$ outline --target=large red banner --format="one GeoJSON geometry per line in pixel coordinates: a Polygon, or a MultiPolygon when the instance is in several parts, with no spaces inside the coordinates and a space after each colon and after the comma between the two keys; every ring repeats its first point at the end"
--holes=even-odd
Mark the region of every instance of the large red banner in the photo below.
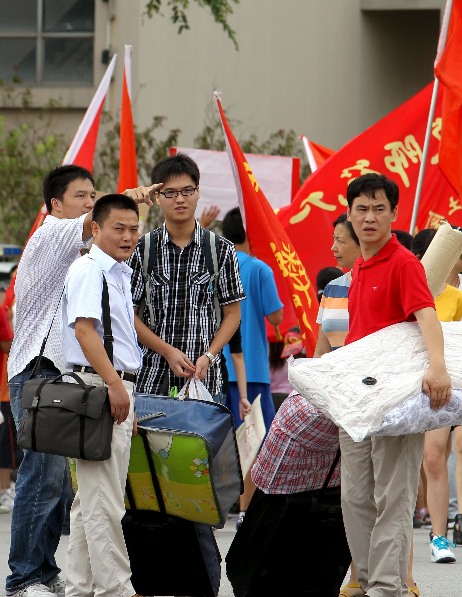
{"type": "Polygon", "coordinates": [[[442,118],[443,120],[441,142],[439,153],[441,168],[456,191],[460,199],[462,199],[462,0],[453,0],[451,12],[449,16],[449,25],[446,44],[437,58],[435,66],[435,74],[441,82],[443,89],[442,118]]]}
{"type": "Polygon", "coordinates": [[[315,322],[318,309],[318,303],[316,293],[288,237],[263,192],[230,128],[224,113],[218,93],[216,91],[214,95],[222,125],[229,157],[232,166],[240,207],[244,217],[246,232],[252,254],[266,263],[272,268],[278,288],[285,287],[285,295],[280,297],[286,309],[298,323],[303,335],[307,356],[312,356],[316,344],[318,328],[315,322]]]}
{"type": "MultiPolygon", "coordinates": [[[[332,222],[342,213],[346,211],[346,191],[348,183],[353,179],[368,172],[379,172],[395,180],[400,188],[399,214],[394,228],[409,231],[422,156],[433,87],[433,82],[420,92],[367,130],[353,139],[340,149],[323,165],[306,179],[290,206],[277,214],[312,281],[321,268],[336,264],[331,251],[333,229],[332,222]]],[[[431,129],[431,135],[416,225],[417,230],[438,226],[441,218],[446,218],[451,224],[462,225],[462,203],[439,168],[438,153],[441,134],[441,94],[439,92],[431,129]]]]}

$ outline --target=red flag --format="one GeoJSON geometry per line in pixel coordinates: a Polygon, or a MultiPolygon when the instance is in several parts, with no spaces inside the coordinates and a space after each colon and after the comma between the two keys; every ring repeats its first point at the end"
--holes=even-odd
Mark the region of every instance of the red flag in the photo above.
{"type": "Polygon", "coordinates": [[[311,173],[315,172],[326,161],[335,153],[335,150],[326,147],[309,140],[304,134],[299,137],[302,139],[307,155],[308,161],[310,167],[311,173]]]}
{"type": "MultiPolygon", "coordinates": [[[[443,49],[441,49],[441,43],[435,63],[435,75],[443,85],[442,124],[441,142],[439,152],[439,160],[441,169],[457,193],[459,198],[462,199],[462,0],[453,0],[451,13],[447,15],[449,19],[449,26],[447,30],[447,39],[443,49]]],[[[443,25],[441,38],[446,36],[445,26],[443,25]]]]}
{"type": "Polygon", "coordinates": [[[241,209],[250,246],[252,253],[270,266],[273,270],[276,280],[283,278],[290,298],[289,302],[284,302],[285,308],[292,304],[303,336],[308,356],[312,356],[316,344],[318,327],[316,323],[318,304],[316,293],[294,248],[253,174],[248,163],[227,122],[219,98],[219,94],[215,91],[214,96],[219,111],[229,157],[234,176],[241,209]]]}
{"type": "Polygon", "coordinates": [[[92,172],[96,143],[99,127],[100,117],[111,81],[112,76],[117,58],[115,53],[88,108],[72,142],[63,160],[63,164],[75,164],[83,167],[92,172]]]}
{"type": "Polygon", "coordinates": [[[125,45],[125,64],[123,81],[120,132],[120,142],[119,175],[117,192],[120,193],[129,188],[134,188],[138,186],[138,180],[136,150],[131,98],[131,59],[132,45],[125,45]]]}
{"type": "MultiPolygon", "coordinates": [[[[100,118],[102,110],[107,94],[117,59],[117,54],[114,55],[99,86],[69,147],[63,160],[62,164],[75,164],[83,167],[92,172],[96,143],[99,127],[100,118]]],[[[42,223],[47,213],[46,207],[44,202],[40,210],[29,234],[27,240],[42,223]]]]}
{"type": "MultiPolygon", "coordinates": [[[[72,142],[68,149],[64,158],[62,164],[75,164],[83,167],[87,169],[91,172],[93,169],[93,163],[101,112],[104,104],[111,80],[117,58],[117,54],[114,55],[89,106],[72,142]]],[[[32,226],[25,243],[24,246],[35,231],[43,222],[48,213],[45,203],[43,203],[32,226]]],[[[7,290],[14,290],[11,282],[7,290]]]]}
{"type": "MultiPolygon", "coordinates": [[[[346,211],[346,187],[351,180],[367,172],[383,173],[396,181],[400,189],[398,217],[394,227],[408,231],[410,226],[433,86],[433,82],[416,95],[335,152],[333,156],[305,180],[290,206],[278,215],[305,268],[310,279],[314,280],[319,270],[324,267],[337,265],[331,251],[333,229],[332,222],[342,213],[346,211]]],[[[438,166],[438,151],[441,127],[441,92],[437,98],[428,153],[427,164],[416,226],[418,230],[429,227],[437,227],[441,218],[445,216],[451,224],[462,225],[462,202],[454,197],[454,191],[438,166]]]]}

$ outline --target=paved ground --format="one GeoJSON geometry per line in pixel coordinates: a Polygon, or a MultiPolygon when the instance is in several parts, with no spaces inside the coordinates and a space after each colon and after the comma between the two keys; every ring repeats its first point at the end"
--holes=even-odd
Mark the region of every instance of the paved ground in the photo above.
{"type": "MultiPolygon", "coordinates": [[[[462,597],[462,547],[455,548],[455,554],[458,561],[453,564],[434,564],[430,563],[428,540],[428,527],[414,530],[415,549],[414,558],[414,572],[416,580],[420,587],[422,597],[462,597]]],[[[3,596],[4,580],[9,571],[7,563],[10,537],[11,514],[0,514],[0,573],[1,581],[0,596],[3,596]]],[[[235,523],[236,517],[232,515],[227,522],[224,528],[216,531],[217,540],[223,559],[227,552],[235,533],[235,523]]],[[[219,597],[232,597],[233,593],[223,565],[222,578],[219,597]]],[[[67,537],[63,536],[58,549],[57,558],[58,564],[64,568],[67,543],[67,537]]],[[[281,549],[290,549],[295,547],[284,545],[281,549]]],[[[448,537],[452,538],[451,530],[448,537]]],[[[297,537],[297,542],[303,538],[297,537]]]]}

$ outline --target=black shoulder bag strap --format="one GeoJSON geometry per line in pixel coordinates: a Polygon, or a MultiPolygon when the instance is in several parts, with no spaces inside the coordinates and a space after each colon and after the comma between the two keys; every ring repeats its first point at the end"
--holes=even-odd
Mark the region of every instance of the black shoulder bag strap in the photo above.
{"type": "Polygon", "coordinates": [[[63,286],[57,306],[55,309],[51,323],[47,333],[42,343],[40,351],[35,363],[31,376],[31,378],[35,378],[39,373],[41,369],[41,361],[45,348],[46,343],[51,332],[52,326],[61,303],[65,288],[65,286],[63,286]]]}
{"type": "Polygon", "coordinates": [[[207,267],[211,278],[210,283],[213,287],[214,301],[217,323],[217,329],[221,323],[221,308],[218,297],[218,278],[219,274],[218,257],[218,235],[208,229],[204,229],[204,254],[207,267]]]}
{"type": "Polygon", "coordinates": [[[144,311],[147,306],[148,309],[151,325],[153,325],[154,319],[151,297],[150,276],[153,266],[154,258],[153,250],[151,249],[152,231],[150,231],[140,238],[140,248],[142,248],[143,259],[142,266],[142,273],[145,284],[145,298],[140,303],[138,310],[138,315],[142,320],[143,318],[144,311]]]}
{"type": "Polygon", "coordinates": [[[103,341],[105,350],[112,365],[113,363],[113,346],[114,338],[112,334],[112,328],[110,311],[108,287],[106,279],[103,273],[102,305],[103,334],[103,341]]]}
{"type": "MultiPolygon", "coordinates": [[[[114,338],[112,334],[112,329],[110,308],[109,299],[109,293],[106,278],[103,271],[101,269],[102,278],[103,282],[102,287],[102,312],[103,334],[103,341],[105,350],[112,365],[113,363],[113,346],[114,338]]],[[[88,256],[92,259],[94,258],[88,256]]]]}
{"type": "Polygon", "coordinates": [[[338,462],[340,457],[340,446],[337,451],[329,471],[323,484],[322,489],[326,489],[331,479],[338,462]]]}
{"type": "MultiPolygon", "coordinates": [[[[112,335],[112,329],[110,313],[109,294],[106,279],[103,272],[102,308],[103,334],[104,346],[110,361],[113,365],[113,343],[114,339],[112,335]]],[[[31,376],[32,379],[37,376],[40,370],[40,366],[46,343],[51,332],[52,326],[61,302],[64,293],[65,287],[63,288],[49,328],[47,333],[44,339],[31,376]]]]}

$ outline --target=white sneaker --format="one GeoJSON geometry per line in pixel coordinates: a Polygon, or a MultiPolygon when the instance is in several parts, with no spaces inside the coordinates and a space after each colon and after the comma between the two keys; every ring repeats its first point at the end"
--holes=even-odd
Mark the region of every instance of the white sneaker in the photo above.
{"type": "Polygon", "coordinates": [[[435,536],[430,543],[431,557],[431,562],[436,563],[452,563],[456,561],[454,554],[449,548],[450,544],[447,538],[443,536],[435,536]]]}
{"type": "Polygon", "coordinates": [[[236,530],[238,530],[241,526],[244,520],[244,519],[246,512],[247,511],[241,511],[238,516],[236,523],[236,530]]]}
{"type": "Polygon", "coordinates": [[[2,510],[2,511],[7,512],[11,511],[13,509],[14,501],[14,494],[12,494],[11,489],[0,490],[0,506],[2,510]]]}
{"type": "Polygon", "coordinates": [[[13,597],[49,597],[54,595],[50,588],[42,584],[34,584],[27,587],[13,594],[13,597]]]}
{"type": "Polygon", "coordinates": [[[65,590],[66,584],[64,580],[63,580],[58,576],[53,583],[49,584],[48,587],[51,592],[59,597],[65,597],[65,590]]]}

